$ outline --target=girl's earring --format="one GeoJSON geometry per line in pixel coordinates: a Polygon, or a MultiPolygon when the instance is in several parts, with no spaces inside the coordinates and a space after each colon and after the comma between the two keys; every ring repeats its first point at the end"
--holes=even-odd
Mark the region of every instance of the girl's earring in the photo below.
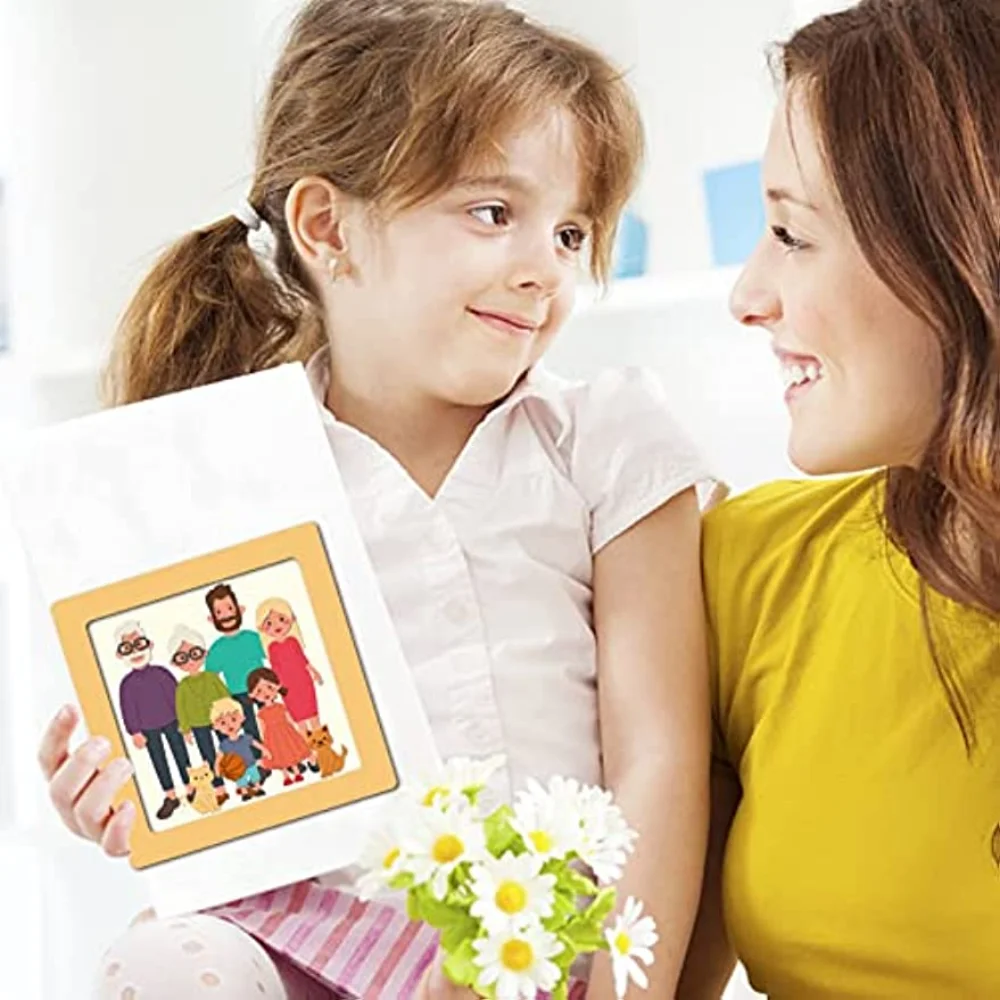
{"type": "Polygon", "coordinates": [[[345,251],[331,257],[328,263],[328,267],[331,279],[335,283],[347,277],[351,274],[351,267],[345,251]]]}

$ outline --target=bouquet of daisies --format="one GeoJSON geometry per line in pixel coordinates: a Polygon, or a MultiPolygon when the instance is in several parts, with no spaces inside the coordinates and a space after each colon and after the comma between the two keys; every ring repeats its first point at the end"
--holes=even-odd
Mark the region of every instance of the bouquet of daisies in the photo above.
{"type": "Polygon", "coordinates": [[[651,964],[657,935],[652,917],[642,915],[642,904],[629,897],[621,914],[611,919],[616,903],[616,883],[637,839],[607,791],[554,777],[545,788],[532,780],[511,807],[502,806],[484,816],[478,799],[494,772],[504,765],[502,756],[480,762],[464,759],[449,760],[439,783],[411,790],[374,836],[362,861],[365,869],[360,888],[367,899],[384,890],[406,891],[410,919],[423,921],[439,931],[446,975],[456,984],[466,986],[493,1000],[533,1000],[539,990],[549,991],[554,1000],[566,1000],[571,967],[578,956],[602,950],[610,952],[617,995],[623,998],[630,979],[643,988],[649,983],[640,963],[651,964]]]}

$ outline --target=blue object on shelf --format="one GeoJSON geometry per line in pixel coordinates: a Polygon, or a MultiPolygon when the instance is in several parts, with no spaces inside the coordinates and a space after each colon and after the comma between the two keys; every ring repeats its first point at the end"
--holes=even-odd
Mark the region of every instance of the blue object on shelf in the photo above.
{"type": "Polygon", "coordinates": [[[761,188],[761,164],[759,160],[706,171],[703,176],[714,266],[729,266],[744,263],[749,257],[764,231],[766,223],[761,188]]]}
{"type": "Polygon", "coordinates": [[[629,210],[624,213],[617,233],[613,257],[613,269],[612,274],[614,279],[637,277],[645,274],[647,265],[648,236],[646,223],[633,211],[629,210]]]}

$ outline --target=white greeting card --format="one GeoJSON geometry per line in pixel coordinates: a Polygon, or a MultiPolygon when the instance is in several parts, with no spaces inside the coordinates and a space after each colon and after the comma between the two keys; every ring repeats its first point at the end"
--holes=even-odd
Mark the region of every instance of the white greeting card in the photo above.
{"type": "Polygon", "coordinates": [[[106,736],[135,767],[126,794],[137,807],[131,859],[148,883],[154,906],[165,915],[205,908],[351,865],[387,797],[439,768],[432,736],[357,528],[304,369],[287,366],[108,411],[31,433],[3,457],[0,473],[14,520],[55,626],[90,732],[106,736]]]}

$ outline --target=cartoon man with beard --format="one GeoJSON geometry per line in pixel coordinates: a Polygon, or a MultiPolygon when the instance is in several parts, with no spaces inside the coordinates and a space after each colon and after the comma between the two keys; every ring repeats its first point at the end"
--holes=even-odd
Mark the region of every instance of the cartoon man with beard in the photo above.
{"type": "Polygon", "coordinates": [[[266,665],[266,657],[260,636],[256,631],[242,629],[244,608],[240,606],[232,589],[228,584],[219,584],[208,592],[205,599],[210,612],[209,620],[220,634],[209,650],[205,664],[205,671],[221,675],[229,692],[242,706],[245,717],[245,728],[255,741],[260,740],[254,701],[247,694],[247,680],[251,672],[266,665]]]}

